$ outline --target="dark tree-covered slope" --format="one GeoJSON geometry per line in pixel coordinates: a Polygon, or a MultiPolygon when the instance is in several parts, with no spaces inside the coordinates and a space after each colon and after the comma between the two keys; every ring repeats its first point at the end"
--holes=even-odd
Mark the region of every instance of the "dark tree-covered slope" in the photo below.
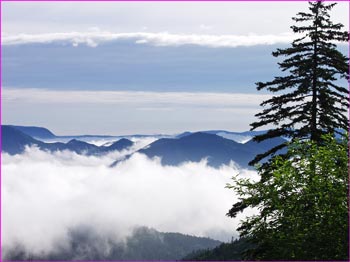
{"type": "Polygon", "coordinates": [[[244,239],[239,239],[229,243],[224,243],[212,249],[202,250],[195,251],[183,258],[183,260],[188,261],[227,261],[240,260],[244,259],[242,254],[252,246],[244,239]]]}
{"type": "Polygon", "coordinates": [[[212,239],[181,234],[179,233],[164,233],[144,227],[136,228],[130,236],[123,240],[114,238],[110,236],[105,236],[91,228],[87,227],[79,227],[69,231],[67,242],[63,244],[57,243],[57,246],[52,251],[47,254],[35,254],[19,246],[10,250],[6,250],[5,260],[178,260],[191,253],[197,250],[210,249],[216,247],[222,243],[212,239]]]}

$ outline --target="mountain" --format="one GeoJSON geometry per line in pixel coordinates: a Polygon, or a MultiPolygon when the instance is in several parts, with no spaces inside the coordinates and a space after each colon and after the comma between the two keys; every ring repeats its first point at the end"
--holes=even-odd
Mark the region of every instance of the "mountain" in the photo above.
{"type": "MultiPolygon", "coordinates": [[[[258,143],[252,140],[245,143],[239,143],[232,140],[222,137],[223,132],[227,135],[235,133],[217,130],[218,131],[209,131],[193,133],[188,132],[184,133],[176,138],[161,138],[147,146],[137,151],[138,152],[146,155],[151,158],[156,156],[161,158],[162,165],[177,165],[187,161],[198,162],[206,158],[209,166],[218,167],[224,164],[228,165],[232,161],[244,168],[249,168],[248,163],[258,154],[265,152],[273,147],[286,141],[282,138],[277,138],[271,139],[258,143]]],[[[59,142],[51,143],[46,143],[38,140],[24,133],[12,126],[3,125],[2,128],[3,132],[2,139],[3,143],[2,150],[10,154],[19,154],[23,152],[26,146],[30,146],[34,145],[42,150],[51,151],[49,152],[68,150],[78,154],[91,155],[100,155],[116,150],[120,151],[130,147],[135,143],[125,138],[120,139],[108,145],[98,146],[82,141],[73,138],[66,143],[59,142]]],[[[117,164],[119,160],[112,164],[112,166],[117,164]]],[[[247,135],[252,135],[252,133],[247,133],[247,135]]],[[[131,156],[130,154],[126,159],[131,156]]],[[[245,132],[239,133],[244,134],[245,132]]]]}
{"type": "Polygon", "coordinates": [[[1,126],[2,130],[2,151],[6,152],[12,155],[19,154],[23,152],[26,146],[37,145],[41,145],[42,142],[37,140],[26,134],[17,129],[12,126],[7,126],[3,125],[1,126]]]}
{"type": "Polygon", "coordinates": [[[192,132],[187,131],[182,133],[181,133],[175,136],[175,138],[180,138],[191,135],[192,134],[194,133],[192,132]]]}
{"type": "MultiPolygon", "coordinates": [[[[228,165],[232,161],[243,168],[252,168],[248,164],[256,155],[262,153],[278,144],[285,142],[286,140],[282,138],[271,139],[260,143],[254,141],[250,141],[244,144],[233,141],[214,134],[203,132],[198,132],[179,136],[178,138],[165,138],[157,140],[144,148],[136,152],[144,154],[150,158],[157,157],[161,157],[161,164],[175,166],[188,161],[194,162],[198,162],[206,158],[208,165],[216,168],[222,165],[228,165]]],[[[111,166],[115,166],[120,162],[131,157],[133,155],[129,155],[122,160],[115,161],[111,166]]]]}
{"type": "Polygon", "coordinates": [[[127,139],[121,139],[115,142],[111,145],[107,147],[105,146],[98,146],[74,139],[71,140],[67,143],[55,142],[57,143],[46,143],[38,140],[24,133],[16,128],[12,126],[2,125],[2,151],[7,153],[11,155],[19,154],[24,152],[26,146],[37,146],[39,149],[50,152],[68,150],[74,152],[78,154],[91,155],[98,155],[105,154],[112,151],[121,150],[126,149],[134,144],[133,142],[127,139]]]}
{"type": "Polygon", "coordinates": [[[18,126],[12,125],[10,126],[34,138],[43,139],[51,139],[56,137],[51,131],[47,129],[42,127],[28,126],[18,126]]]}
{"type": "MultiPolygon", "coordinates": [[[[255,131],[235,132],[231,132],[223,130],[209,130],[207,131],[200,131],[201,133],[214,134],[222,137],[228,139],[232,140],[239,143],[245,143],[253,138],[254,136],[262,134],[267,132],[266,130],[262,131],[255,131]]],[[[176,138],[181,138],[192,134],[194,133],[190,132],[187,131],[176,136],[176,138]]]]}
{"type": "Polygon", "coordinates": [[[106,152],[113,151],[120,151],[127,148],[131,147],[134,143],[127,139],[123,138],[119,140],[115,142],[114,142],[110,145],[109,146],[99,147],[103,150],[108,151],[106,152]]]}
{"type": "Polygon", "coordinates": [[[69,150],[77,153],[78,154],[83,154],[90,155],[97,154],[99,151],[99,147],[85,142],[74,139],[73,139],[66,143],[67,150],[69,150]]]}
{"type": "MultiPolygon", "coordinates": [[[[87,143],[91,144],[91,142],[99,140],[107,140],[104,146],[108,147],[114,143],[116,143],[113,147],[105,148],[100,148],[99,152],[100,151],[109,152],[115,150],[122,150],[130,146],[134,143],[130,141],[130,139],[137,138],[156,138],[158,139],[163,138],[174,137],[172,135],[156,134],[148,135],[143,134],[121,135],[91,135],[87,134],[79,135],[66,135],[60,136],[56,135],[46,128],[42,127],[30,126],[4,125],[5,126],[10,126],[35,139],[47,143],[56,143],[54,142],[66,143],[72,140],[76,140],[87,143]],[[112,140],[117,140],[117,142],[112,142],[112,140]]],[[[59,148],[61,148],[61,145],[55,145],[59,148]]]]}
{"type": "Polygon", "coordinates": [[[235,240],[230,243],[223,243],[213,249],[199,250],[195,251],[188,255],[181,260],[188,261],[232,261],[243,260],[243,253],[253,247],[246,239],[242,238],[241,239],[235,240]]]}
{"type": "MultiPolygon", "coordinates": [[[[273,138],[259,142],[257,142],[253,140],[248,141],[245,145],[248,149],[248,147],[252,149],[250,150],[255,150],[256,152],[261,153],[265,152],[270,149],[271,149],[276,146],[286,142],[286,139],[284,139],[280,137],[275,137],[277,138],[273,138]]],[[[282,153],[286,152],[286,148],[277,152],[282,153]]]]}
{"type": "Polygon", "coordinates": [[[104,236],[97,232],[91,228],[83,227],[71,229],[68,233],[68,236],[65,244],[56,248],[48,254],[36,255],[26,251],[20,246],[6,251],[6,260],[99,260],[178,260],[197,250],[210,249],[215,247],[221,244],[221,242],[208,238],[198,237],[176,233],[165,233],[152,229],[144,227],[135,228],[130,236],[126,238],[123,242],[115,240],[111,236],[104,236]]]}
{"type": "Polygon", "coordinates": [[[231,160],[232,160],[242,167],[247,167],[247,163],[253,158],[255,154],[249,146],[248,151],[244,145],[231,140],[226,139],[216,135],[212,134],[198,132],[176,139],[160,139],[152,143],[148,146],[138,151],[138,152],[146,155],[151,158],[157,156],[161,157],[161,163],[164,165],[176,165],[187,161],[198,162],[206,157],[209,165],[214,167],[218,167],[223,164],[229,164],[231,160]]]}

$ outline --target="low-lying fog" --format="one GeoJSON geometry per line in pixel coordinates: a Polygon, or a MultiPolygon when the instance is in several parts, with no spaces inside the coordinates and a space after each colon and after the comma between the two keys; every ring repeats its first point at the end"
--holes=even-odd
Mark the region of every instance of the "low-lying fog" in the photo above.
{"type": "Polygon", "coordinates": [[[147,226],[163,232],[178,232],[198,236],[206,236],[223,241],[230,241],[232,236],[237,237],[236,228],[240,218],[232,219],[224,216],[237,199],[233,191],[225,188],[226,183],[230,183],[232,176],[238,174],[247,177],[256,177],[255,171],[238,170],[233,166],[223,166],[219,169],[208,167],[205,160],[198,163],[189,162],[175,167],[161,165],[159,159],[148,159],[145,155],[137,154],[112,168],[108,165],[148,143],[152,140],[139,140],[131,150],[111,153],[102,157],[78,155],[69,151],[50,153],[41,151],[36,148],[29,148],[21,155],[10,156],[2,153],[2,209],[3,227],[2,236],[4,252],[15,245],[20,245],[34,253],[51,252],[55,247],[55,243],[64,241],[70,229],[83,225],[92,227],[102,235],[106,234],[121,240],[130,234],[135,226],[147,226]]]}

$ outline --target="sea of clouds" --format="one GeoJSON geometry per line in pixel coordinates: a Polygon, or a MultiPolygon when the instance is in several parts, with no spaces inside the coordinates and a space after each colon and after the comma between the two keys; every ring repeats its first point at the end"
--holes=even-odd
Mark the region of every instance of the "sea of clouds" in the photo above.
{"type": "Polygon", "coordinates": [[[146,226],[164,232],[178,232],[198,236],[205,236],[224,241],[228,241],[237,236],[236,228],[243,215],[235,219],[229,218],[225,215],[237,198],[234,191],[225,188],[226,184],[231,182],[231,177],[238,174],[256,179],[256,172],[246,170],[238,170],[232,165],[217,169],[207,166],[205,159],[198,163],[184,163],[179,166],[162,166],[159,159],[150,159],[141,154],[136,154],[111,169],[110,164],[152,140],[140,140],[132,149],[111,153],[102,157],[78,155],[69,151],[50,153],[41,151],[36,148],[27,148],[23,154],[12,156],[2,153],[2,240],[4,256],[7,250],[19,246],[34,254],[43,254],[55,251],[57,243],[64,243],[67,239],[70,230],[82,226],[93,228],[98,233],[122,241],[138,226],[146,226]]]}

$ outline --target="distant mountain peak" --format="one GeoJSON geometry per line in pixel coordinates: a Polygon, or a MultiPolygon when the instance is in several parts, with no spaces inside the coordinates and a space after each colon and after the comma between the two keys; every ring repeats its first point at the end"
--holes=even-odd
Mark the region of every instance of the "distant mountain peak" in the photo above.
{"type": "Polygon", "coordinates": [[[123,143],[134,143],[132,141],[126,138],[123,138],[119,139],[119,140],[112,143],[113,144],[115,144],[120,143],[118,144],[123,143]]]}
{"type": "Polygon", "coordinates": [[[118,150],[118,151],[129,148],[130,147],[135,144],[131,140],[124,138],[123,138],[119,140],[114,142],[108,146],[103,146],[107,149],[105,150],[118,150]]]}
{"type": "MultiPolygon", "coordinates": [[[[266,130],[264,131],[254,131],[234,132],[222,130],[207,130],[205,131],[198,131],[201,133],[203,133],[215,135],[243,144],[251,140],[254,136],[267,132],[266,130]]],[[[187,131],[177,135],[176,138],[181,138],[192,135],[193,134],[198,132],[191,132],[187,131]]]]}
{"type": "Polygon", "coordinates": [[[26,126],[8,125],[34,138],[45,139],[46,139],[57,137],[51,131],[46,128],[42,127],[32,126],[26,126]]]}
{"type": "Polygon", "coordinates": [[[2,125],[2,151],[11,154],[11,155],[20,154],[24,152],[26,146],[31,146],[35,145],[42,150],[51,152],[58,151],[68,150],[74,152],[78,154],[93,155],[98,155],[105,154],[109,152],[118,150],[119,151],[127,148],[133,145],[133,142],[127,139],[121,139],[117,141],[108,147],[102,146],[97,146],[74,138],[65,144],[60,142],[52,143],[47,143],[37,140],[21,131],[15,127],[6,125],[2,125]]]}
{"type": "MultiPolygon", "coordinates": [[[[151,158],[156,157],[160,157],[162,165],[177,165],[188,161],[197,162],[207,158],[207,164],[214,167],[219,167],[222,165],[229,165],[232,161],[241,167],[245,168],[249,168],[248,163],[258,154],[260,154],[286,141],[284,138],[277,138],[268,140],[258,143],[252,140],[244,144],[235,141],[232,137],[239,136],[253,136],[256,131],[239,133],[218,130],[214,131],[186,132],[179,136],[171,138],[161,138],[136,152],[144,154],[151,158]]],[[[34,138],[12,126],[2,126],[2,151],[11,154],[19,154],[23,152],[27,146],[36,146],[42,150],[51,152],[58,151],[69,150],[78,154],[91,155],[102,155],[114,151],[121,151],[130,148],[135,143],[125,138],[121,138],[107,146],[107,145],[98,146],[79,140],[79,137],[75,137],[65,144],[60,142],[52,143],[45,143],[34,138]]],[[[132,155],[128,154],[125,158],[126,160],[132,155]]],[[[118,159],[112,166],[119,161],[118,159]]]]}
{"type": "Polygon", "coordinates": [[[79,140],[75,139],[71,139],[71,140],[66,143],[69,144],[87,144],[89,143],[79,140]]]}
{"type": "Polygon", "coordinates": [[[24,150],[26,146],[37,145],[41,143],[41,142],[35,139],[19,130],[12,126],[7,125],[3,125],[1,126],[2,132],[2,146],[1,150],[12,155],[22,153],[24,150]]]}
{"type": "Polygon", "coordinates": [[[230,161],[235,161],[239,164],[245,167],[251,158],[251,154],[244,154],[243,145],[231,140],[226,139],[216,135],[203,132],[198,132],[190,134],[190,135],[175,139],[160,139],[150,144],[149,146],[138,151],[140,153],[146,154],[147,156],[152,158],[156,156],[161,158],[161,163],[165,165],[177,165],[187,161],[198,162],[203,159],[207,159],[208,165],[218,167],[224,164],[230,164],[230,161]]]}

